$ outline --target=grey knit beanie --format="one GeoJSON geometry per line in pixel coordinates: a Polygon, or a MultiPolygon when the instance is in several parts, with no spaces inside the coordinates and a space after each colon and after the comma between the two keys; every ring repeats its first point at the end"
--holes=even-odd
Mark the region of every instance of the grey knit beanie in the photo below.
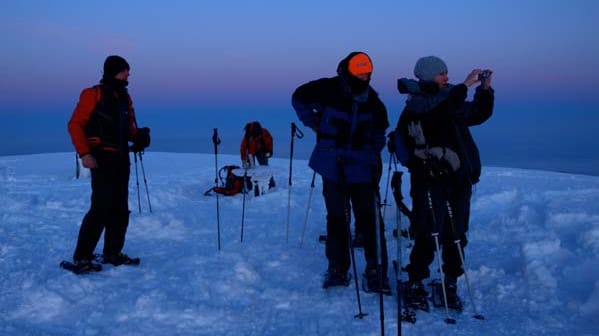
{"type": "Polygon", "coordinates": [[[430,81],[436,76],[443,72],[447,72],[448,70],[447,66],[443,60],[438,57],[434,56],[426,56],[428,57],[423,57],[418,60],[414,68],[414,75],[419,79],[425,81],[430,81]]]}

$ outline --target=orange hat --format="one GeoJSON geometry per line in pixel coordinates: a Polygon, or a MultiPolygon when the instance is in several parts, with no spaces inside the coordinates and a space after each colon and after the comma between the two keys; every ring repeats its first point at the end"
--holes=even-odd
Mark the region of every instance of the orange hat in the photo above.
{"type": "Polygon", "coordinates": [[[355,76],[360,75],[372,73],[373,69],[372,63],[369,57],[364,53],[358,53],[349,60],[348,69],[349,73],[355,76]]]}

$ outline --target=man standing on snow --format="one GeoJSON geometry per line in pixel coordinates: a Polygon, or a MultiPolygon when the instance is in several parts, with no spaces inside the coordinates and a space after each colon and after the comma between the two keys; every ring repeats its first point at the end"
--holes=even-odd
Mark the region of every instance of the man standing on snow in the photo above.
{"type": "MultiPolygon", "coordinates": [[[[419,81],[403,78],[398,80],[398,92],[409,95],[395,132],[408,151],[407,164],[410,174],[413,214],[411,228],[414,233],[414,245],[410,255],[410,264],[406,267],[410,278],[406,291],[406,302],[413,307],[428,310],[427,294],[421,281],[430,276],[429,266],[433,261],[436,248],[435,239],[436,233],[442,247],[443,270],[448,307],[460,310],[462,305],[457,293],[457,278],[464,273],[456,241],[459,241],[462,252],[467,243],[466,235],[469,221],[472,185],[478,182],[481,172],[481,163],[478,149],[468,127],[481,124],[492,116],[494,101],[494,92],[491,86],[491,70],[473,69],[462,84],[454,85],[448,84],[448,68],[444,61],[434,55],[418,59],[413,72],[419,81]],[[479,82],[473,101],[466,101],[468,87],[479,82]]],[[[396,140],[395,149],[402,147],[396,140]]]]}
{"type": "Polygon", "coordinates": [[[81,224],[76,248],[74,253],[72,270],[78,274],[102,269],[100,265],[94,263],[94,250],[104,229],[103,263],[116,265],[139,265],[139,258],[131,258],[122,252],[129,220],[128,197],[128,186],[130,170],[129,141],[134,143],[131,149],[136,152],[143,151],[150,143],[149,128],[137,128],[132,101],[127,90],[130,67],[126,60],[120,56],[113,55],[105,58],[103,77],[98,85],[83,90],[78,103],[68,123],[68,129],[74,146],[84,167],[91,169],[91,205],[81,224]]]}
{"type": "Polygon", "coordinates": [[[390,293],[387,275],[387,252],[384,234],[384,226],[375,203],[375,195],[378,191],[379,157],[385,145],[385,133],[388,126],[387,112],[377,93],[369,86],[373,67],[370,57],[365,52],[352,52],[339,63],[336,77],[318,79],[304,84],[297,88],[292,97],[292,105],[303,124],[317,132],[317,142],[311,156],[309,166],[323,178],[323,194],[327,211],[327,231],[326,252],[328,267],[322,287],[349,285],[348,271],[350,266],[350,214],[352,206],[364,238],[364,248],[366,263],[363,287],[368,291],[372,291],[390,293]],[[379,285],[376,228],[376,222],[380,223],[380,231],[382,274],[383,284],[379,285]],[[378,222],[375,216],[379,216],[378,222]]]}

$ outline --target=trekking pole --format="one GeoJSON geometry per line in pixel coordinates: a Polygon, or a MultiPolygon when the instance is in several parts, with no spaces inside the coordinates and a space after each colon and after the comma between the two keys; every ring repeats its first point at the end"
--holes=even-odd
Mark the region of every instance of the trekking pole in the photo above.
{"type": "Polygon", "coordinates": [[[75,173],[76,179],[79,179],[80,175],[80,166],[78,156],[78,155],[75,151],[75,166],[76,168],[75,173]]]}
{"type": "Polygon", "coordinates": [[[353,245],[353,241],[351,233],[351,229],[349,211],[347,204],[344,209],[345,219],[346,224],[349,243],[351,260],[354,278],[354,281],[358,306],[358,314],[353,316],[356,318],[361,319],[369,314],[362,312],[361,302],[359,290],[359,286],[357,276],[357,271],[355,259],[355,249],[353,245]]]}
{"type": "Polygon", "coordinates": [[[391,167],[391,163],[394,157],[394,156],[391,152],[389,155],[388,169],[387,171],[388,173],[386,183],[385,197],[384,198],[382,205],[383,205],[383,209],[382,214],[383,218],[385,218],[386,208],[388,204],[387,205],[388,194],[390,179],[391,167]]]}
{"type": "Polygon", "coordinates": [[[293,121],[291,124],[291,132],[290,155],[289,173],[288,186],[288,206],[287,210],[286,229],[286,243],[288,243],[289,224],[290,220],[290,210],[292,178],[292,164],[293,160],[294,140],[295,136],[299,139],[303,138],[304,134],[297,126],[293,121]]]}
{"type": "MultiPolygon", "coordinates": [[[[213,131],[212,141],[214,146],[215,164],[215,188],[218,187],[218,159],[217,161],[218,145],[222,142],[218,136],[218,132],[217,128],[214,128],[213,131]]],[[[219,252],[221,248],[220,233],[220,220],[219,201],[219,197],[217,192],[216,194],[216,198],[217,220],[217,247],[219,252]]]]}
{"type": "Polygon", "coordinates": [[[314,170],[313,174],[310,187],[310,190],[307,203],[305,218],[300,242],[300,247],[302,247],[304,239],[306,229],[310,211],[312,195],[313,195],[313,191],[315,186],[315,177],[316,173],[314,170]]]}
{"type": "Polygon", "coordinates": [[[446,202],[447,207],[448,215],[451,226],[452,231],[456,240],[454,242],[456,245],[462,265],[469,295],[474,312],[473,317],[480,320],[484,320],[485,319],[483,315],[478,313],[474,300],[472,291],[470,283],[467,272],[467,268],[465,264],[465,260],[463,254],[460,239],[457,238],[455,227],[452,208],[449,201],[446,202]]]}
{"type": "Polygon", "coordinates": [[[377,179],[373,179],[373,184],[374,208],[376,240],[377,247],[376,245],[377,270],[379,290],[379,312],[381,331],[381,335],[384,336],[385,332],[384,325],[384,312],[383,289],[382,250],[382,244],[383,240],[381,236],[383,233],[381,216],[380,209],[381,206],[380,201],[380,197],[378,193],[378,187],[375,181],[377,179]]]}
{"type": "MultiPolygon", "coordinates": [[[[403,212],[400,208],[400,204],[403,204],[403,195],[401,194],[402,172],[396,170],[393,174],[391,181],[391,187],[393,195],[397,205],[396,210],[396,225],[395,234],[397,250],[396,251],[396,259],[393,263],[397,284],[397,298],[398,302],[397,313],[398,329],[397,334],[401,335],[402,332],[401,327],[401,322],[406,321],[412,323],[416,322],[416,314],[408,308],[403,297],[404,294],[403,289],[403,283],[401,279],[401,274],[403,262],[402,257],[403,244],[402,243],[402,236],[397,233],[401,232],[402,222],[401,220],[403,212]]],[[[410,218],[407,215],[406,218],[410,218]]]]}
{"type": "Polygon", "coordinates": [[[435,216],[431,195],[430,186],[427,191],[428,206],[433,226],[432,238],[433,236],[435,243],[438,262],[439,270],[441,277],[441,282],[443,298],[446,315],[446,319],[444,321],[448,324],[455,324],[456,320],[450,317],[448,305],[447,300],[447,295],[442,266],[440,247],[439,240],[439,230],[435,216]]]}
{"type": "Polygon", "coordinates": [[[152,213],[152,208],[150,200],[148,187],[147,182],[144,165],[143,162],[143,151],[141,152],[139,152],[139,159],[142,172],[142,175],[145,187],[146,194],[149,208],[150,213],[152,213]]]}
{"type": "MultiPolygon", "coordinates": [[[[351,228],[351,223],[349,210],[348,203],[349,201],[347,197],[345,197],[344,202],[344,217],[345,221],[348,240],[348,244],[350,251],[350,255],[353,272],[353,275],[355,287],[358,306],[358,314],[353,316],[356,318],[361,319],[369,314],[362,312],[361,301],[359,290],[355,253],[355,249],[353,243],[351,228]]],[[[345,180],[342,168],[342,159],[339,157],[337,157],[337,163],[339,171],[339,183],[343,189],[342,195],[348,195],[348,188],[346,180],[345,180]]],[[[327,232],[327,238],[328,236],[328,230],[327,232]]],[[[328,239],[327,242],[328,245],[328,239]]]]}
{"type": "MultiPolygon", "coordinates": [[[[400,336],[402,335],[402,328],[403,314],[402,310],[403,306],[402,304],[403,286],[401,278],[401,268],[403,264],[402,255],[402,248],[401,235],[397,234],[395,238],[396,238],[396,259],[393,263],[396,279],[397,303],[397,335],[400,336]]],[[[396,207],[396,232],[400,232],[401,228],[401,217],[400,210],[396,207]]]]}
{"type": "Polygon", "coordinates": [[[138,209],[140,214],[142,213],[141,209],[140,194],[139,181],[138,172],[138,168],[137,161],[138,163],[137,156],[137,152],[134,152],[135,171],[136,179],[137,193],[138,205],[138,209]]]}
{"type": "MultiPolygon", "coordinates": [[[[249,163],[249,161],[244,164],[243,187],[242,191],[243,195],[242,194],[243,199],[242,204],[242,210],[241,227],[240,242],[243,242],[244,228],[245,213],[246,193],[248,192],[247,181],[247,171],[249,163]]],[[[247,149],[246,147],[246,158],[250,159],[249,158],[249,145],[247,149]]]]}

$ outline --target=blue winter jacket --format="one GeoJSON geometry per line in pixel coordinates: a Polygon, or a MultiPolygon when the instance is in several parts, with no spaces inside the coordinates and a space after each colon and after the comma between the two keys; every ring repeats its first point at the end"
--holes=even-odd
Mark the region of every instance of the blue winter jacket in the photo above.
{"type": "Polygon", "coordinates": [[[312,169],[324,178],[334,181],[343,181],[347,183],[373,182],[374,168],[385,144],[385,137],[388,121],[386,108],[374,90],[368,86],[367,94],[360,97],[354,97],[347,88],[341,75],[330,78],[323,78],[300,85],[292,95],[292,104],[299,118],[305,126],[313,129],[317,134],[317,142],[312,153],[309,164],[312,169]]]}

